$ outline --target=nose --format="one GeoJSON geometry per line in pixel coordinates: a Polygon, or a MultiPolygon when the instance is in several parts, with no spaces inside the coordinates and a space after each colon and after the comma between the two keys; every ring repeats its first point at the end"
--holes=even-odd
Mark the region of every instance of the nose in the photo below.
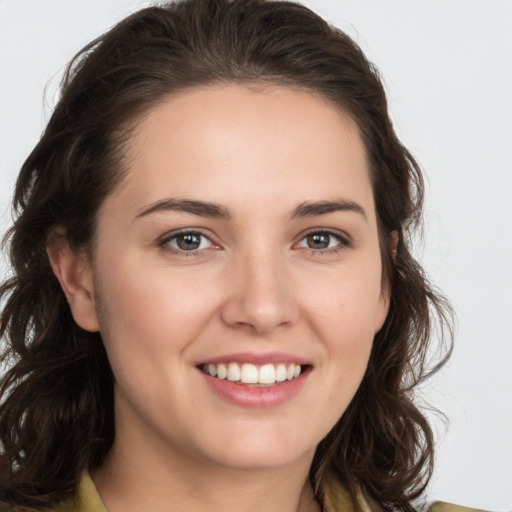
{"type": "Polygon", "coordinates": [[[276,254],[260,254],[239,259],[231,270],[229,278],[232,284],[228,287],[229,292],[223,303],[221,314],[223,322],[231,327],[248,330],[254,334],[263,335],[272,333],[276,329],[292,325],[298,320],[298,307],[292,281],[289,277],[285,258],[276,254]]]}

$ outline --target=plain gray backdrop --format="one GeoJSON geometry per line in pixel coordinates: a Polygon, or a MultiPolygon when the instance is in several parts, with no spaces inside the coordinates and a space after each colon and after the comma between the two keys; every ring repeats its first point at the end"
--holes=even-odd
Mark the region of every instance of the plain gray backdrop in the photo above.
{"type": "MultiPolygon", "coordinates": [[[[510,324],[512,317],[512,230],[511,223],[512,153],[512,0],[312,0],[303,2],[351,35],[380,69],[388,92],[391,112],[398,134],[422,165],[427,177],[426,224],[424,243],[414,249],[432,279],[454,303],[458,317],[456,348],[451,362],[423,391],[424,398],[445,412],[451,421],[446,431],[440,421],[434,421],[438,435],[438,463],[429,491],[430,498],[498,511],[512,510],[512,344],[510,324]]],[[[65,64],[84,45],[128,13],[151,2],[123,0],[0,0],[0,231],[4,232],[10,222],[9,202],[18,169],[38,139],[56,101],[58,84],[65,64]]],[[[5,261],[0,266],[2,277],[8,272],[5,261]]]]}

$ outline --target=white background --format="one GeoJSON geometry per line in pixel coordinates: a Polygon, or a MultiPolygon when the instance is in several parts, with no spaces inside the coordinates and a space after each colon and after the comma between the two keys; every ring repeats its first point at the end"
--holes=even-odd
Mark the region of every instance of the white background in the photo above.
{"type": "MultiPolygon", "coordinates": [[[[435,476],[429,488],[430,497],[497,511],[512,510],[512,340],[510,325],[512,315],[512,230],[511,225],[512,147],[512,0],[312,0],[303,2],[352,35],[381,70],[388,91],[392,116],[401,139],[419,160],[428,176],[425,243],[415,251],[434,281],[455,304],[459,320],[456,348],[451,364],[423,391],[427,399],[446,413],[451,421],[447,431],[437,422],[439,454],[435,476]]],[[[0,0],[0,230],[4,232],[10,221],[9,200],[16,173],[44,127],[56,97],[56,90],[64,65],[84,45],[129,12],[150,2],[121,0],[0,0]],[[42,92],[49,81],[44,101],[42,92]]],[[[2,277],[8,268],[0,263],[2,277]]]]}

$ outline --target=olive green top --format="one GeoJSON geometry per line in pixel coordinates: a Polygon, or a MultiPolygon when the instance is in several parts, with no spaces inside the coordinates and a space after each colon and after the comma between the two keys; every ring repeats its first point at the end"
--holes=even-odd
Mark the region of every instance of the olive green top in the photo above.
{"type": "MultiPolygon", "coordinates": [[[[376,512],[380,510],[378,506],[361,493],[353,500],[347,490],[340,484],[336,482],[329,482],[325,496],[325,512],[376,512]]],[[[61,504],[51,509],[49,512],[107,512],[107,510],[102,502],[93,482],[88,474],[84,474],[79,483],[77,495],[74,499],[61,504]]],[[[436,502],[427,508],[427,512],[485,512],[480,510],[464,507],[442,502],[436,502]]]]}

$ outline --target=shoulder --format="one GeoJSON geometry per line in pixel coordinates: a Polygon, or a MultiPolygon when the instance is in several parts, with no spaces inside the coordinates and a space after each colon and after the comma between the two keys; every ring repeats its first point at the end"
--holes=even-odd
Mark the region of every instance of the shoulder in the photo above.
{"type": "Polygon", "coordinates": [[[84,473],[79,482],[75,498],[59,505],[47,512],[107,512],[107,511],[99,495],[93,482],[88,473],[84,473]]]}
{"type": "MultiPolygon", "coordinates": [[[[345,486],[335,479],[329,478],[323,488],[324,508],[325,512],[383,512],[383,508],[368,496],[360,489],[358,489],[355,496],[351,495],[345,486]]],[[[436,501],[417,508],[417,512],[487,512],[481,509],[470,508],[440,501],[436,501]]]]}
{"type": "Polygon", "coordinates": [[[426,512],[486,512],[482,509],[477,509],[456,505],[449,503],[437,501],[432,504],[426,508],[426,512]]]}
{"type": "MultiPolygon", "coordinates": [[[[74,498],[58,504],[49,509],[45,509],[44,512],[107,512],[107,511],[100,497],[92,480],[88,474],[84,473],[79,481],[76,494],[74,498]]],[[[16,510],[15,512],[26,512],[23,510],[16,510]]]]}

